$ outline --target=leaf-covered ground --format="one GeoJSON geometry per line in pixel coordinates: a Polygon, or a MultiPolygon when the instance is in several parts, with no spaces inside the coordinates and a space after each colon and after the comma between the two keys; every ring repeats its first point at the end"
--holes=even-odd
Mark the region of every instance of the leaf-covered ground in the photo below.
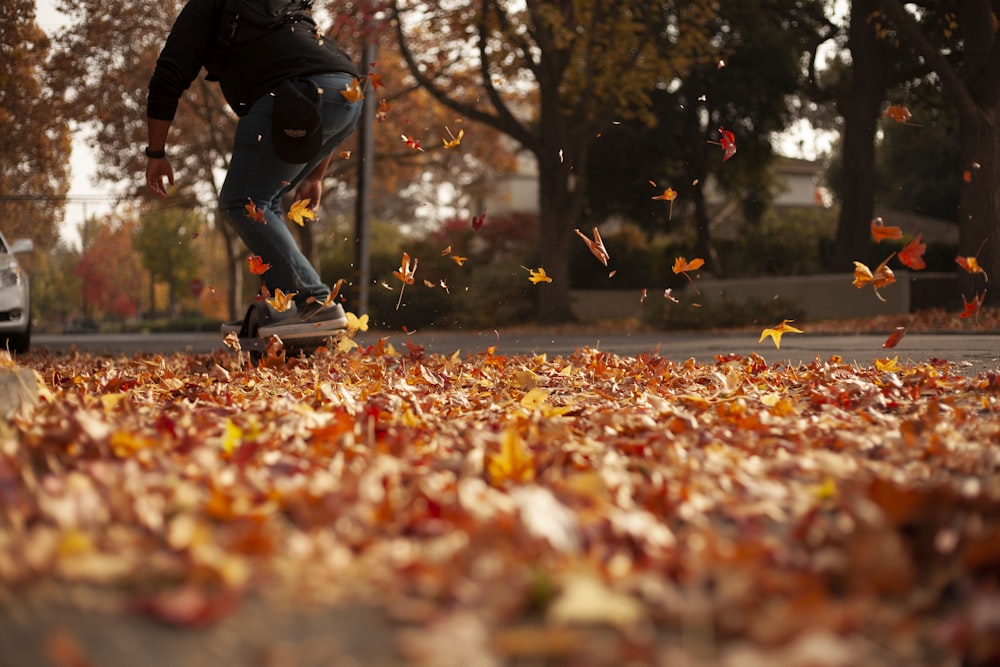
{"type": "MultiPolygon", "coordinates": [[[[945,363],[881,369],[828,360],[790,368],[750,356],[680,364],[652,355],[625,358],[587,348],[565,357],[437,354],[378,345],[365,350],[323,350],[310,359],[268,360],[257,368],[235,353],[117,358],[37,353],[24,361],[41,379],[41,400],[0,427],[0,608],[11,636],[39,593],[62,591],[59,604],[99,609],[126,633],[162,623],[183,628],[173,641],[221,627],[228,631],[209,664],[372,664],[340,645],[334,660],[317,645],[289,644],[288,614],[322,615],[322,609],[356,610],[354,629],[371,609],[380,620],[359,635],[391,652],[397,665],[959,665],[995,665],[1000,658],[1000,375],[990,372],[965,378],[945,363]],[[247,608],[271,610],[272,621],[233,624],[247,608]],[[253,662],[227,661],[238,645],[254,647],[253,662]]],[[[56,667],[109,664],[73,625],[43,632],[40,649],[56,667]]],[[[170,653],[150,645],[149,664],[170,653]]]]}

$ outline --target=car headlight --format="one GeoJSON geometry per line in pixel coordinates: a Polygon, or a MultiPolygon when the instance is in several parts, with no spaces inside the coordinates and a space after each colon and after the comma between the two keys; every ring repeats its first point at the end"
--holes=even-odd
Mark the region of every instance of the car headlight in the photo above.
{"type": "Polygon", "coordinates": [[[15,268],[13,269],[7,269],[0,272],[0,286],[5,287],[14,287],[20,285],[23,279],[21,268],[15,268]]]}

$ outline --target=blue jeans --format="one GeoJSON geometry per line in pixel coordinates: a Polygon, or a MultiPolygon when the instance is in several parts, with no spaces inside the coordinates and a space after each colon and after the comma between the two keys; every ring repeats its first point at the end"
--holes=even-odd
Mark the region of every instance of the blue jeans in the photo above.
{"type": "Polygon", "coordinates": [[[352,133],[360,116],[362,104],[350,102],[339,92],[352,82],[352,76],[342,73],[330,73],[305,77],[322,89],[323,148],[310,163],[298,164],[284,162],[276,156],[271,144],[271,116],[274,100],[273,95],[264,95],[255,102],[247,114],[238,121],[229,169],[219,196],[219,207],[226,223],[231,225],[252,253],[261,257],[271,267],[261,277],[272,294],[277,287],[286,293],[297,292],[296,303],[301,308],[310,296],[324,301],[331,289],[322,282],[318,273],[301,251],[285,223],[281,205],[282,196],[291,190],[352,133]],[[251,219],[245,207],[251,201],[263,212],[266,224],[251,219]]]}

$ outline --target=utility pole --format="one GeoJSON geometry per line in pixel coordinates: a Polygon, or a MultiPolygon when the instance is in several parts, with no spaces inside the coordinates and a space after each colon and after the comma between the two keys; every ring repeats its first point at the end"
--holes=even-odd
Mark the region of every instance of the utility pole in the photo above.
{"type": "MultiPolygon", "coordinates": [[[[355,262],[357,273],[357,309],[359,315],[367,313],[369,308],[369,290],[371,283],[370,250],[370,231],[372,200],[372,185],[375,154],[374,143],[375,99],[373,87],[369,87],[362,101],[362,113],[359,124],[359,136],[360,159],[358,165],[356,203],[355,238],[355,262]]],[[[376,38],[372,21],[371,10],[369,6],[363,28],[362,68],[366,68],[376,61],[376,38]]]]}

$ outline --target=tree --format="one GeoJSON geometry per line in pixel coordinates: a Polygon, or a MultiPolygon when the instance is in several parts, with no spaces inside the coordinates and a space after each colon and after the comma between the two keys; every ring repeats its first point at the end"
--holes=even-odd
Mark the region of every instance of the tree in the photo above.
{"type": "Polygon", "coordinates": [[[879,201],[889,207],[947,220],[957,220],[961,174],[959,129],[957,114],[934,81],[923,81],[918,85],[905,87],[896,99],[907,100],[906,107],[913,117],[912,123],[883,122],[883,137],[876,149],[876,194],[879,201]]]}
{"type": "MultiPolygon", "coordinates": [[[[961,144],[960,155],[961,168],[966,176],[959,186],[959,255],[977,257],[987,275],[1000,276],[1000,158],[1000,39],[996,27],[998,19],[996,4],[988,0],[971,0],[960,4],[957,10],[939,14],[929,12],[917,14],[897,0],[881,0],[880,4],[902,43],[908,45],[918,57],[926,61],[941,81],[941,85],[958,114],[961,144]]],[[[960,287],[969,300],[983,289],[982,277],[960,272],[960,287]]],[[[987,290],[984,304],[1000,304],[1000,290],[987,290]]]]}
{"type": "Polygon", "coordinates": [[[188,293],[190,283],[198,274],[201,260],[192,242],[197,238],[205,224],[204,216],[197,212],[192,212],[182,208],[169,206],[154,206],[143,212],[132,236],[133,247],[141,255],[145,269],[149,272],[151,279],[150,313],[155,315],[156,309],[154,285],[157,281],[166,285],[169,299],[168,311],[171,316],[175,315],[177,301],[188,293]]]}
{"type": "Polygon", "coordinates": [[[443,3],[395,0],[392,8],[397,40],[415,82],[459,115],[502,131],[534,155],[539,169],[540,262],[554,281],[539,290],[539,320],[553,322],[572,320],[569,296],[570,243],[577,243],[573,231],[581,222],[586,199],[588,158],[597,136],[617,119],[639,117],[656,122],[649,112],[650,94],[686,72],[693,62],[710,56],[705,27],[712,14],[711,3],[698,1],[650,3],[639,0],[531,0],[520,5],[492,1],[443,3]]]}
{"type": "Polygon", "coordinates": [[[0,220],[7,239],[29,237],[41,248],[51,247],[58,240],[58,224],[64,210],[64,197],[68,190],[71,138],[69,127],[64,117],[53,113],[53,92],[44,82],[44,70],[50,47],[49,39],[35,22],[35,0],[5,0],[0,6],[0,220]]]}
{"type": "Polygon", "coordinates": [[[140,298],[143,272],[138,255],[132,247],[132,224],[125,220],[109,217],[105,219],[92,219],[87,222],[88,228],[81,257],[74,272],[81,280],[84,297],[85,314],[92,314],[120,319],[137,315],[140,298]]]}
{"type": "Polygon", "coordinates": [[[689,202],[696,237],[694,255],[711,258],[711,271],[724,273],[713,251],[704,186],[712,176],[722,189],[743,202],[744,218],[751,224],[758,221],[774,194],[768,174],[773,155],[772,136],[787,127],[796,109],[795,97],[803,88],[802,58],[828,36],[829,27],[821,0],[807,0],[780,6],[761,0],[722,0],[709,25],[718,60],[695,63],[687,74],[670,87],[652,93],[653,110],[659,122],[653,128],[632,120],[605,133],[593,152],[590,165],[589,195],[595,216],[622,213],[643,223],[652,220],[657,228],[667,222],[667,203],[650,199],[668,186],[680,193],[673,207],[672,220],[683,220],[682,205],[689,202]],[[717,145],[721,126],[737,134],[738,151],[734,159],[725,162],[717,145]],[[650,189],[650,179],[657,181],[657,190],[650,189]]]}

